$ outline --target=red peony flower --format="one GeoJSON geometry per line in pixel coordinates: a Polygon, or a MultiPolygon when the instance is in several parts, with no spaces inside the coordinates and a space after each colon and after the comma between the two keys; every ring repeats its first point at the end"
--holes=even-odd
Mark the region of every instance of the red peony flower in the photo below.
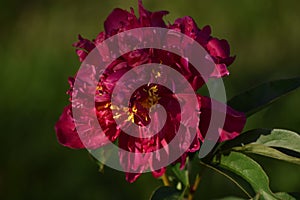
{"type": "MultiPolygon", "coordinates": [[[[104,26],[105,31],[100,33],[93,41],[84,38],[79,35],[79,41],[74,44],[79,59],[82,63],[89,53],[98,45],[111,36],[131,29],[143,27],[160,27],[175,30],[187,35],[199,43],[210,55],[214,63],[214,69],[207,69],[207,74],[200,74],[187,60],[167,51],[156,49],[140,49],[125,54],[111,63],[104,73],[99,82],[96,77],[90,75],[96,75],[95,68],[90,67],[90,71],[86,71],[86,80],[82,80],[82,88],[78,90],[74,89],[74,78],[69,78],[70,88],[67,93],[71,96],[70,101],[76,96],[91,90],[85,82],[98,81],[94,109],[83,109],[81,117],[77,123],[77,131],[72,114],[72,106],[68,104],[55,126],[58,140],[64,146],[77,149],[84,148],[95,149],[105,146],[109,141],[116,142],[121,149],[131,152],[151,152],[157,149],[166,148],[165,154],[169,154],[170,148],[182,148],[178,147],[167,147],[179,129],[181,112],[187,113],[191,111],[181,109],[176,97],[172,91],[162,85],[156,84],[144,85],[134,92],[127,110],[119,113],[114,111],[122,109],[111,103],[111,95],[118,80],[128,71],[143,64],[154,63],[159,63],[169,66],[182,74],[190,84],[195,91],[203,85],[208,78],[219,78],[229,75],[227,68],[234,61],[234,57],[230,56],[230,47],[226,40],[220,40],[211,36],[211,30],[209,26],[199,29],[191,17],[185,17],[178,19],[172,24],[165,24],[163,16],[169,13],[165,11],[153,12],[147,11],[139,0],[139,18],[135,14],[132,8],[130,12],[117,8],[105,19],[104,26]],[[161,128],[155,136],[138,138],[124,133],[114,120],[124,121],[122,127],[129,127],[135,124],[139,126],[139,133],[142,137],[146,134],[143,128],[151,123],[161,128]],[[151,108],[158,104],[162,105],[167,112],[165,126],[157,115],[150,116],[151,108]],[[92,130],[94,122],[100,124],[104,134],[92,130]],[[97,122],[89,117],[90,113],[97,114],[97,122]],[[79,137],[78,131],[85,133],[79,137]]],[[[196,136],[185,152],[175,163],[181,163],[181,168],[185,167],[186,159],[189,153],[198,151],[207,132],[212,111],[211,106],[212,99],[198,95],[200,121],[196,136]]],[[[159,155],[150,158],[139,156],[131,158],[124,154],[120,153],[120,163],[125,168],[134,168],[137,173],[126,172],[126,180],[133,183],[146,168],[150,168],[154,177],[159,177],[165,173],[165,167],[158,170],[153,167],[160,159],[159,155]]],[[[220,134],[219,142],[232,139],[238,135],[243,129],[246,119],[244,114],[227,107],[224,127],[219,127],[214,131],[220,134]]],[[[197,119],[191,119],[190,123],[185,123],[186,139],[190,136],[190,124],[197,119]]],[[[143,79],[143,74],[137,74],[133,79],[143,79]]],[[[184,94],[185,88],[183,87],[178,89],[184,94]]],[[[184,137],[180,146],[184,146],[184,137]]]]}

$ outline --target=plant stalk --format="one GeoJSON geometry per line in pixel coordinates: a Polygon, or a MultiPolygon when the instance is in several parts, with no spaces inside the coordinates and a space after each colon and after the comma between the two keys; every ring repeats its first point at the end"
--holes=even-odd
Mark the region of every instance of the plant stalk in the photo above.
{"type": "Polygon", "coordinates": [[[170,186],[170,183],[166,174],[167,173],[163,174],[162,179],[164,186],[170,186]]]}

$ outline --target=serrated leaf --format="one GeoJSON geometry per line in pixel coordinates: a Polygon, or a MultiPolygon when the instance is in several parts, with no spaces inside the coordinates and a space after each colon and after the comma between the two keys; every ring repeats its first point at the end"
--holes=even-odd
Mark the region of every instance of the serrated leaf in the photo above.
{"type": "Polygon", "coordinates": [[[156,190],[155,190],[150,199],[151,200],[181,200],[180,194],[181,195],[179,191],[178,191],[174,188],[166,186],[162,186],[164,187],[160,187],[156,190]]]}
{"type": "Polygon", "coordinates": [[[269,105],[280,97],[300,87],[300,77],[295,78],[280,80],[273,81],[259,85],[241,94],[234,97],[227,102],[228,105],[237,110],[245,113],[247,117],[248,117],[269,105]]]}
{"type": "Polygon", "coordinates": [[[246,145],[245,145],[241,147],[234,147],[233,150],[240,151],[246,153],[251,153],[260,155],[273,158],[276,159],[281,160],[292,163],[300,165],[300,158],[293,157],[285,154],[277,150],[267,146],[260,144],[252,144],[254,143],[246,145]]]}
{"type": "Polygon", "coordinates": [[[278,129],[274,129],[267,135],[261,135],[256,142],[257,143],[267,145],[265,146],[279,147],[291,150],[300,153],[300,136],[299,134],[288,130],[278,129]]]}
{"type": "Polygon", "coordinates": [[[249,157],[241,153],[237,152],[230,152],[230,154],[228,155],[222,155],[219,161],[219,166],[223,168],[227,169],[235,173],[245,179],[252,187],[255,192],[258,193],[264,192],[271,196],[275,198],[273,193],[272,192],[269,187],[269,181],[268,177],[262,168],[259,164],[249,157]]]}

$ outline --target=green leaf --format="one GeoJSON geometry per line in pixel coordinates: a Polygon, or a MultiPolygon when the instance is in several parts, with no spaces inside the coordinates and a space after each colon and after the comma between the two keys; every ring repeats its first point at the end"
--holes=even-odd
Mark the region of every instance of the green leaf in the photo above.
{"type": "Polygon", "coordinates": [[[274,195],[270,189],[269,186],[269,181],[268,177],[260,165],[249,157],[241,153],[237,152],[230,152],[230,154],[228,155],[222,155],[219,161],[219,166],[235,173],[245,179],[252,187],[256,193],[259,193],[264,192],[273,197],[274,197],[274,195]]]}
{"type": "Polygon", "coordinates": [[[293,157],[285,154],[277,150],[267,146],[260,144],[252,144],[254,143],[246,145],[245,145],[241,147],[234,147],[233,150],[240,151],[246,153],[251,153],[260,155],[273,158],[276,159],[281,160],[292,163],[300,165],[300,158],[293,157]]]}
{"type": "Polygon", "coordinates": [[[254,198],[254,200],[278,200],[280,199],[275,196],[269,194],[269,193],[262,191],[258,193],[254,198]]]}
{"type": "Polygon", "coordinates": [[[300,77],[295,78],[287,79],[273,81],[259,85],[239,95],[234,97],[227,102],[227,104],[237,110],[245,113],[247,117],[248,117],[269,105],[270,104],[280,97],[300,87],[300,77]]]}
{"type": "Polygon", "coordinates": [[[180,163],[178,163],[170,168],[172,169],[172,170],[177,179],[181,182],[186,186],[190,185],[189,184],[189,182],[188,171],[184,169],[182,171],[180,168],[180,163]]]}
{"type": "Polygon", "coordinates": [[[219,149],[222,151],[228,151],[232,148],[238,146],[242,146],[246,144],[252,143],[256,143],[266,145],[266,146],[284,148],[290,150],[300,153],[300,135],[297,133],[288,130],[276,129],[254,129],[243,133],[234,139],[229,141],[223,142],[219,149]]]}
{"type": "Polygon", "coordinates": [[[287,193],[279,192],[280,193],[275,193],[276,197],[280,199],[287,200],[298,200],[296,198],[292,196],[287,193]]]}
{"type": "Polygon", "coordinates": [[[237,197],[229,196],[230,197],[226,197],[219,199],[216,200],[245,200],[245,199],[237,197]]]}
{"type": "Polygon", "coordinates": [[[269,194],[263,191],[259,193],[255,196],[254,200],[296,200],[296,198],[292,196],[287,193],[279,192],[280,193],[275,193],[274,196],[272,196],[269,194]]]}
{"type": "Polygon", "coordinates": [[[166,186],[162,186],[164,187],[160,187],[156,190],[155,190],[150,199],[153,200],[179,200],[181,199],[180,194],[181,193],[174,188],[166,186]]]}
{"type": "Polygon", "coordinates": [[[252,194],[253,196],[255,194],[253,190],[249,184],[246,181],[236,174],[226,169],[222,168],[218,166],[214,166],[210,164],[205,163],[201,161],[200,160],[200,164],[210,169],[223,176],[229,180],[233,183],[239,188],[243,191],[244,194],[250,198],[252,198],[252,194]]]}
{"type": "Polygon", "coordinates": [[[300,135],[294,132],[286,130],[278,129],[274,129],[267,135],[261,135],[256,142],[257,143],[267,145],[265,146],[279,147],[291,150],[300,153],[300,135]]]}
{"type": "Polygon", "coordinates": [[[250,130],[241,134],[232,140],[230,140],[226,141],[221,144],[220,149],[222,151],[227,151],[234,147],[239,146],[243,146],[243,145],[257,141],[260,136],[262,135],[266,135],[270,134],[272,130],[266,129],[252,129],[254,130],[250,130]]]}

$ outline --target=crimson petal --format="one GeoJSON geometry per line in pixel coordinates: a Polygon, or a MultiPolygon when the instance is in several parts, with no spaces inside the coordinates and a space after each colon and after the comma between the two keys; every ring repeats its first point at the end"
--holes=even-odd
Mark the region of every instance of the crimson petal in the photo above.
{"type": "Polygon", "coordinates": [[[202,136],[205,137],[208,130],[211,118],[212,109],[211,104],[212,101],[214,101],[214,105],[218,105],[216,106],[218,107],[213,109],[214,112],[221,112],[223,111],[217,109],[220,107],[226,107],[226,113],[225,121],[223,127],[218,127],[218,130],[211,130],[220,134],[219,142],[232,139],[239,135],[243,129],[246,122],[246,117],[244,113],[239,112],[228,106],[220,102],[218,102],[214,100],[207,97],[201,96],[200,99],[201,103],[201,107],[200,122],[199,126],[202,136]]]}
{"type": "Polygon", "coordinates": [[[78,149],[84,148],[84,146],[75,128],[74,120],[73,119],[71,109],[71,105],[69,105],[65,107],[62,114],[57,122],[55,126],[56,135],[57,135],[58,142],[64,146],[71,148],[78,149]]]}

